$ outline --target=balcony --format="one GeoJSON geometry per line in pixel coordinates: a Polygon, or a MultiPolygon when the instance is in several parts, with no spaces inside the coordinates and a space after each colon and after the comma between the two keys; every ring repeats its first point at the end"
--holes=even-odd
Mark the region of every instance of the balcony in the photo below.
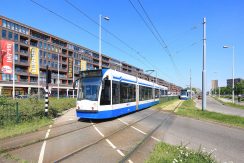
{"type": "Polygon", "coordinates": [[[20,42],[23,44],[28,45],[28,40],[20,39],[20,42]]]}

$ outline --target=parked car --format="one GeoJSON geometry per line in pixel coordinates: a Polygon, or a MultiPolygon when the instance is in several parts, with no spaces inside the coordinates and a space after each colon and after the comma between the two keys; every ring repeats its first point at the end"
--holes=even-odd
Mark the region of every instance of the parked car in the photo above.
{"type": "Polygon", "coordinates": [[[202,99],[202,95],[198,95],[198,98],[199,100],[202,99]]]}
{"type": "Polygon", "coordinates": [[[24,99],[25,98],[29,98],[29,95],[16,95],[15,98],[24,99]]]}

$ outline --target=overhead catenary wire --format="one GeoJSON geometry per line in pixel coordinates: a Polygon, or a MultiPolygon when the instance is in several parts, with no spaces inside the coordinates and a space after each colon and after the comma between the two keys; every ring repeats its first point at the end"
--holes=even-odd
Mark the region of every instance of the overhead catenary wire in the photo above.
{"type": "MultiPolygon", "coordinates": [[[[154,67],[154,64],[151,63],[150,60],[149,60],[144,56],[137,50],[121,39],[116,35],[115,34],[111,32],[107,29],[102,26],[101,28],[116,39],[124,45],[131,50],[135,52],[136,56],[137,55],[146,61],[146,63],[153,67],[154,67]]],[[[99,26],[99,23],[93,19],[87,14],[74,4],[68,0],[64,0],[64,1],[76,10],[81,14],[94,23],[99,26]]]]}
{"type": "MultiPolygon", "coordinates": [[[[37,2],[33,0],[29,0],[33,3],[34,3],[40,7],[53,14],[63,20],[74,26],[83,31],[84,31],[90,35],[96,38],[97,40],[98,38],[99,37],[95,34],[94,34],[81,26],[73,22],[61,15],[53,11],[37,2]]],[[[124,54],[128,55],[133,58],[140,61],[144,66],[148,67],[148,65],[146,65],[142,62],[141,62],[140,58],[138,58],[122,49],[111,43],[103,39],[102,40],[103,42],[118,50],[124,54]]]]}
{"type": "MultiPolygon", "coordinates": [[[[178,76],[181,76],[182,76],[175,63],[172,55],[167,45],[158,31],[154,25],[146,11],[140,1],[138,0],[138,2],[140,5],[143,11],[151,25],[151,26],[147,23],[145,19],[135,6],[132,2],[133,1],[129,0],[130,3],[141,19],[150,31],[161,46],[163,49],[168,55],[178,76]]],[[[180,80],[182,79],[179,77],[180,80]]]]}

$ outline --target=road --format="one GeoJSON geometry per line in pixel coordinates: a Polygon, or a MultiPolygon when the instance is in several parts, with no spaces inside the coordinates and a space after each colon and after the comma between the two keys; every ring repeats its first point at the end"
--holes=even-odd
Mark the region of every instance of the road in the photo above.
{"type": "Polygon", "coordinates": [[[154,109],[147,109],[142,111],[131,114],[115,119],[103,121],[99,121],[75,120],[75,116],[71,114],[73,110],[67,113],[62,119],[58,119],[55,124],[34,133],[24,135],[9,139],[1,140],[0,149],[13,148],[7,152],[12,156],[12,159],[0,156],[0,162],[16,162],[26,160],[33,162],[85,162],[118,162],[124,158],[127,154],[131,154],[128,158],[128,162],[142,162],[147,159],[155,144],[161,141],[171,144],[178,145],[182,143],[193,149],[197,149],[201,146],[204,150],[209,151],[217,149],[213,152],[219,162],[242,162],[244,159],[244,130],[242,129],[227,127],[223,125],[177,116],[172,113],[153,110],[154,109]],[[143,144],[136,149],[134,153],[130,153],[150,132],[156,129],[143,144]],[[44,139],[46,137],[43,142],[39,139],[44,139]]]}
{"type": "MultiPolygon", "coordinates": [[[[206,110],[220,113],[232,115],[236,115],[239,116],[244,117],[244,110],[242,109],[235,108],[228,106],[224,105],[221,103],[212,98],[213,97],[207,96],[207,103],[206,110]]],[[[196,107],[201,108],[202,106],[201,102],[203,101],[199,100],[195,100],[196,104],[196,107]]]]}

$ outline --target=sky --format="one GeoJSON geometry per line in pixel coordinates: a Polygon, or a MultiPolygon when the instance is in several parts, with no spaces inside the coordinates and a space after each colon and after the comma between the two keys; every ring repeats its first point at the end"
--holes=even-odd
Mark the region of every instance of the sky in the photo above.
{"type": "MultiPolygon", "coordinates": [[[[102,20],[102,26],[107,29],[110,33],[102,29],[102,53],[106,55],[143,69],[144,70],[157,70],[157,77],[173,83],[184,88],[190,84],[190,71],[191,69],[192,83],[193,87],[201,88],[202,82],[203,34],[203,18],[206,17],[206,33],[207,37],[206,44],[206,56],[207,90],[211,89],[211,80],[219,80],[219,86],[226,86],[226,79],[232,78],[232,63],[233,45],[234,47],[234,70],[235,77],[244,78],[244,1],[240,0],[138,0],[9,0],[7,1],[2,1],[0,7],[0,15],[4,16],[17,21],[75,43],[96,51],[99,50],[98,38],[99,34],[99,15],[108,16],[110,21],[102,20]],[[147,26],[151,26],[139,2],[140,2],[165,44],[163,46],[153,35],[147,26]],[[31,1],[34,1],[43,6],[50,9],[47,11],[31,1]],[[96,24],[90,20],[80,12],[84,13],[92,19],[98,23],[96,24]],[[61,15],[63,19],[48,11],[61,15]],[[123,43],[110,34],[111,33],[124,42],[123,43]],[[78,10],[72,7],[67,1],[73,4],[78,10]],[[230,46],[230,48],[224,49],[224,45],[230,46]],[[137,11],[142,15],[143,19],[138,15],[137,11]],[[149,24],[145,25],[144,21],[149,24]],[[131,3],[135,6],[135,10],[131,3]]],[[[155,71],[152,75],[156,75],[155,71]]]]}

